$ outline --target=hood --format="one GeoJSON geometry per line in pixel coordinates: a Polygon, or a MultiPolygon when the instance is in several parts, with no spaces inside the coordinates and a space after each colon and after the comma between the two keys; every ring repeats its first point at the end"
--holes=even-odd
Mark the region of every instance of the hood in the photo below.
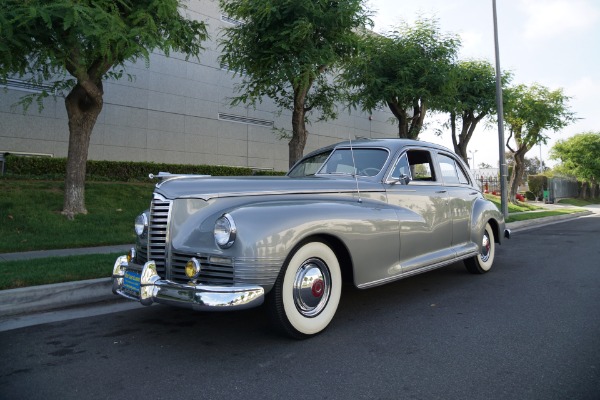
{"type": "Polygon", "coordinates": [[[198,198],[206,200],[221,197],[230,197],[286,194],[331,193],[354,192],[357,188],[357,182],[360,191],[369,192],[379,192],[384,190],[381,183],[359,177],[356,181],[352,176],[320,177],[313,176],[300,178],[280,177],[180,177],[167,179],[157,184],[155,191],[168,199],[185,198],[198,198]]]}

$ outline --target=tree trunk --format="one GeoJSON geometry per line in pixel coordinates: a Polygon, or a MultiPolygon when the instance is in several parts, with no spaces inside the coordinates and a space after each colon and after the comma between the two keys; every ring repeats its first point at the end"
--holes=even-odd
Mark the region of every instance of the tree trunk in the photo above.
{"type": "Polygon", "coordinates": [[[588,199],[588,191],[589,185],[587,181],[582,182],[580,198],[584,200],[588,199]]]}
{"type": "Polygon", "coordinates": [[[473,135],[475,129],[479,122],[487,115],[482,113],[476,117],[473,112],[463,112],[461,119],[462,121],[462,126],[460,134],[456,136],[456,114],[451,112],[452,139],[455,153],[459,155],[471,169],[475,169],[477,165],[470,165],[467,152],[468,145],[473,135]]]}
{"type": "MultiPolygon", "coordinates": [[[[65,99],[66,106],[69,122],[69,143],[65,183],[65,189],[64,202],[62,214],[71,219],[77,214],[87,214],[85,203],[85,187],[86,165],[91,134],[103,106],[102,97],[92,98],[81,84],[77,84],[65,99]]],[[[97,83],[96,88],[102,91],[102,85],[97,83]]]]}
{"type": "Polygon", "coordinates": [[[416,140],[423,126],[424,120],[426,114],[427,108],[426,102],[421,99],[416,101],[413,105],[413,116],[410,121],[410,126],[408,130],[408,138],[416,140]]]}
{"type": "Polygon", "coordinates": [[[399,138],[416,140],[423,126],[424,119],[426,112],[426,105],[424,101],[418,99],[413,105],[413,117],[408,117],[406,110],[395,100],[388,100],[387,103],[394,116],[397,118],[399,127],[399,133],[398,131],[399,138]]]}
{"type": "Polygon", "coordinates": [[[516,196],[521,179],[525,170],[525,155],[527,152],[527,148],[519,148],[514,154],[514,161],[515,161],[509,181],[508,194],[508,201],[516,204],[516,196]]]}
{"type": "Polygon", "coordinates": [[[388,106],[393,115],[397,118],[398,122],[398,138],[408,138],[408,125],[406,111],[400,107],[395,99],[391,100],[387,100],[388,106]]]}
{"type": "Polygon", "coordinates": [[[289,167],[291,168],[296,162],[302,158],[304,149],[307,141],[307,134],[305,124],[305,117],[304,98],[300,99],[299,96],[295,96],[294,103],[294,108],[292,116],[292,129],[293,133],[292,138],[289,142],[289,167]]]}

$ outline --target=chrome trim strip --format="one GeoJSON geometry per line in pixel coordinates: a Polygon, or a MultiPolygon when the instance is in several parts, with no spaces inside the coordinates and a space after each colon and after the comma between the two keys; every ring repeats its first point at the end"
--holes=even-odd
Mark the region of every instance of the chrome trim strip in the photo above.
{"type": "Polygon", "coordinates": [[[415,269],[390,277],[371,282],[365,283],[356,286],[360,289],[365,289],[382,285],[387,283],[406,278],[422,273],[437,269],[474,256],[477,256],[478,252],[472,252],[459,257],[444,261],[438,263],[415,269]]]}
{"type": "Polygon", "coordinates": [[[157,182],[155,186],[156,188],[160,188],[163,184],[169,181],[174,180],[190,178],[209,178],[213,176],[209,175],[205,175],[185,174],[173,174],[161,172],[157,175],[149,174],[149,178],[152,179],[157,178],[162,180],[157,182]]]}
{"type": "MultiPolygon", "coordinates": [[[[351,189],[338,189],[320,190],[316,191],[312,190],[300,191],[271,191],[249,192],[238,192],[216,193],[206,194],[208,193],[203,193],[179,196],[178,198],[185,199],[200,199],[206,201],[216,198],[236,197],[245,196],[257,196],[280,195],[296,195],[313,194],[311,195],[320,194],[351,194],[356,193],[356,188],[351,189]]],[[[385,193],[385,189],[371,189],[365,190],[361,189],[361,193],[385,193]]]]}

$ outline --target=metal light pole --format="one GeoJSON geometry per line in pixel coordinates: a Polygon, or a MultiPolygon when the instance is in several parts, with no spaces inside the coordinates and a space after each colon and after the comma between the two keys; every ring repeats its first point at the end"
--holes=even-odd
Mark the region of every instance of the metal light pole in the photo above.
{"type": "Polygon", "coordinates": [[[471,153],[472,165],[472,169],[476,169],[475,157],[475,153],[479,150],[473,150],[475,151],[469,150],[470,155],[471,153]]]}
{"type": "Polygon", "coordinates": [[[507,178],[508,172],[505,154],[504,131],[503,108],[501,73],[499,51],[498,30],[497,23],[496,0],[492,0],[493,10],[493,19],[494,31],[495,49],[496,71],[496,97],[498,120],[499,159],[500,167],[501,204],[501,212],[506,220],[508,216],[507,191],[507,178]]]}

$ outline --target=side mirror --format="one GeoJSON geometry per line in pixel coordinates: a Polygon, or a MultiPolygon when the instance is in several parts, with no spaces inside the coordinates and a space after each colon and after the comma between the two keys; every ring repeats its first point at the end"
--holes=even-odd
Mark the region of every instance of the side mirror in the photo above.
{"type": "Polygon", "coordinates": [[[405,174],[401,174],[399,178],[399,182],[404,185],[408,185],[411,180],[410,176],[405,174]]]}

